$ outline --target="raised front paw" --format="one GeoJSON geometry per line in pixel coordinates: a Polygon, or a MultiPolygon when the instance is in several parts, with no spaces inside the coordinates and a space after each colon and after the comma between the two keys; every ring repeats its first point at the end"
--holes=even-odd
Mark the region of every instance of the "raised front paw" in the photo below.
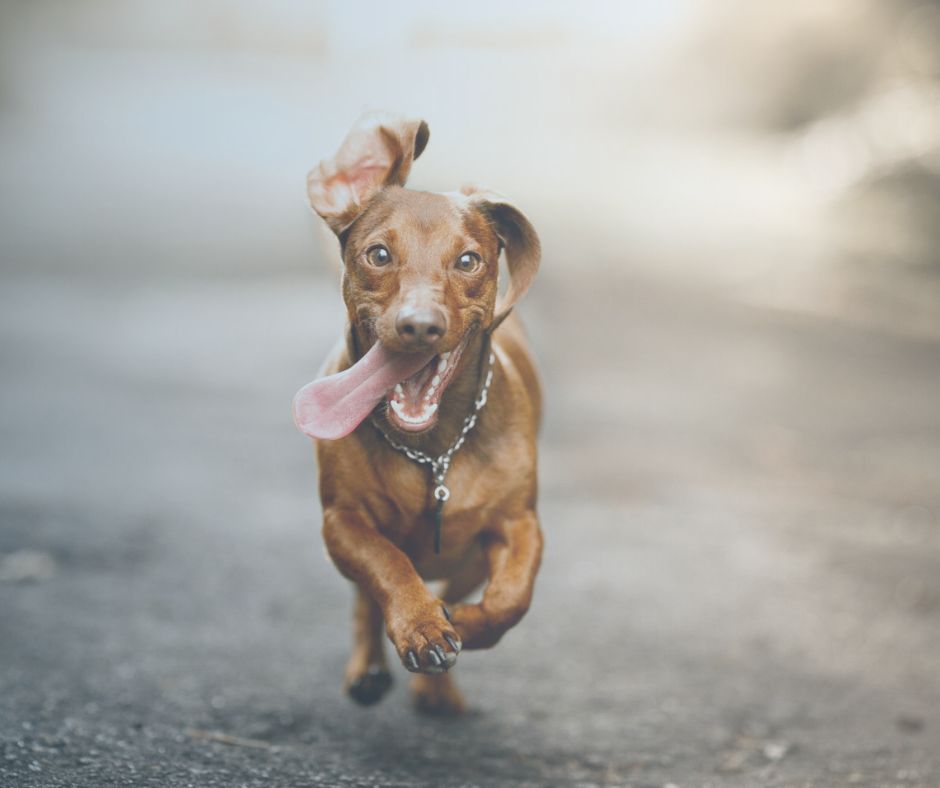
{"type": "Polygon", "coordinates": [[[405,668],[413,673],[444,673],[455,664],[462,645],[455,629],[450,623],[446,609],[441,605],[434,605],[417,612],[406,610],[389,617],[387,624],[389,636],[405,668]]]}

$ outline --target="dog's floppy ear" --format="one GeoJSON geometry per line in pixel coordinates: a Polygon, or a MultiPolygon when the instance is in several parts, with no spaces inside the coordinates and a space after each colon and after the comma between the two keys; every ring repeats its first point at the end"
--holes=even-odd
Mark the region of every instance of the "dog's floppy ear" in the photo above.
{"type": "Polygon", "coordinates": [[[363,117],[350,132],[333,158],[322,161],[308,174],[307,183],[310,205],[328,224],[338,236],[347,229],[375,195],[386,185],[404,185],[414,160],[418,158],[428,142],[429,130],[424,120],[410,120],[372,112],[363,117]]]}
{"type": "Polygon", "coordinates": [[[491,330],[496,328],[508,315],[515,304],[528,290],[538,270],[541,256],[540,242],[537,234],[530,222],[520,210],[506,198],[494,192],[478,189],[474,186],[465,186],[460,190],[470,204],[481,211],[489,220],[501,242],[504,251],[510,279],[506,292],[496,305],[494,319],[491,330]]]}

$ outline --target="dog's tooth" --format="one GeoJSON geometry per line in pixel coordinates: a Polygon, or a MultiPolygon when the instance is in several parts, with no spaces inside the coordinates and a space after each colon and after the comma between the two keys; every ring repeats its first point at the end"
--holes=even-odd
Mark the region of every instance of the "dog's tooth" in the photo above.
{"type": "Polygon", "coordinates": [[[447,359],[444,357],[442,357],[437,367],[438,372],[444,372],[447,367],[447,359]]]}
{"type": "Polygon", "coordinates": [[[432,387],[436,387],[440,384],[441,380],[440,376],[439,375],[435,375],[432,379],[431,384],[432,387]]]}
{"type": "Polygon", "coordinates": [[[489,363],[491,364],[495,363],[495,356],[492,352],[489,357],[489,363]]]}
{"type": "Polygon", "coordinates": [[[402,396],[404,392],[403,393],[403,388],[401,384],[399,383],[394,387],[394,391],[397,395],[402,396]]]}
{"type": "Polygon", "coordinates": [[[438,403],[434,403],[427,407],[425,411],[427,415],[426,417],[430,417],[438,408],[438,403]]]}

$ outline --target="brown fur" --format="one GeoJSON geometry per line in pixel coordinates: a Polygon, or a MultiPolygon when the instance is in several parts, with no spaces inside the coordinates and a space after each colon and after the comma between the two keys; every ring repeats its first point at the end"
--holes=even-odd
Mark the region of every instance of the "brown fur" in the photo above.
{"type": "MultiPolygon", "coordinates": [[[[429,469],[394,451],[369,419],[344,440],[317,442],[325,546],[338,570],[357,585],[354,649],[346,671],[346,689],[361,703],[375,703],[388,687],[381,624],[406,668],[412,651],[423,674],[438,671],[430,651],[436,646],[457,659],[445,635],[468,649],[491,647],[522,618],[530,604],[543,543],[536,514],[536,436],[541,406],[537,374],[518,320],[506,315],[531,282],[538,264],[538,239],[525,217],[501,197],[471,189],[450,196],[403,189],[412,162],[428,139],[426,124],[395,119],[367,120],[353,131],[334,159],[323,163],[309,176],[311,203],[341,239],[344,265],[343,295],[348,311],[347,340],[327,366],[327,374],[349,367],[377,340],[393,350],[403,349],[394,321],[402,305],[417,300],[442,308],[448,320],[437,352],[453,349],[468,332],[472,337],[440,404],[438,422],[423,434],[400,434],[380,414],[377,425],[403,443],[436,457],[452,443],[478,392],[490,345],[495,356],[493,381],[477,425],[454,458],[446,480],[452,494],[445,507],[441,555],[433,553],[433,500],[429,469]],[[365,251],[377,242],[388,247],[396,263],[381,270],[364,263],[365,251]],[[501,247],[505,247],[512,282],[506,296],[497,305],[497,280],[501,247]],[[484,263],[474,275],[455,270],[452,262],[466,250],[478,253],[484,263]],[[489,579],[479,604],[459,604],[464,596],[489,579]],[[439,579],[448,581],[440,598],[431,592],[424,581],[439,579]]],[[[452,714],[464,709],[463,699],[448,674],[418,675],[412,684],[417,708],[428,713],[452,714]]]]}

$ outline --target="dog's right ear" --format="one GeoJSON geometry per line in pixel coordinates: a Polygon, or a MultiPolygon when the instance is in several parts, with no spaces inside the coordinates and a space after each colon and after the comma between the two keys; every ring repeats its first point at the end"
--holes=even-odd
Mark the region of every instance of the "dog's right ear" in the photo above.
{"type": "Polygon", "coordinates": [[[333,158],[322,161],[308,174],[307,183],[310,204],[314,211],[321,216],[338,236],[351,225],[373,197],[384,187],[390,185],[404,185],[413,163],[425,148],[429,137],[429,128],[423,120],[409,120],[382,114],[370,114],[363,117],[348,135],[333,158]]]}
{"type": "Polygon", "coordinates": [[[462,187],[458,194],[460,199],[480,210],[490,222],[501,244],[510,276],[508,288],[495,307],[494,319],[488,330],[492,331],[508,316],[516,302],[527,292],[538,270],[541,256],[541,249],[538,235],[526,216],[506,198],[496,193],[480,189],[469,184],[462,187]]]}

